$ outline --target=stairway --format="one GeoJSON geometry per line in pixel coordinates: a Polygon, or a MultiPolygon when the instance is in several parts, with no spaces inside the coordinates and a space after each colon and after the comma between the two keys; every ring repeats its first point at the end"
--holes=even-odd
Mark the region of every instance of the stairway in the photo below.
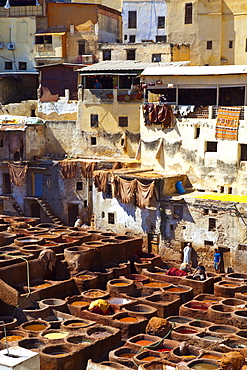
{"type": "Polygon", "coordinates": [[[18,214],[20,216],[25,216],[20,206],[17,201],[12,197],[14,196],[8,195],[1,195],[0,197],[1,199],[5,199],[9,201],[10,202],[12,206],[18,214]]]}
{"type": "Polygon", "coordinates": [[[41,207],[50,218],[56,225],[63,226],[64,224],[60,218],[56,215],[50,206],[46,201],[41,198],[34,198],[39,204],[41,207]]]}

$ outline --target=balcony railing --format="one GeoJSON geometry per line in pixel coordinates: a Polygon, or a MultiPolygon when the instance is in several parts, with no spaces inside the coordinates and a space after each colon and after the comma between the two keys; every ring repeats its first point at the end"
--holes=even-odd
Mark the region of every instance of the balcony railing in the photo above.
{"type": "Polygon", "coordinates": [[[8,9],[6,9],[3,7],[0,8],[0,17],[17,17],[36,16],[43,16],[43,6],[38,6],[32,5],[34,6],[12,6],[8,9]]]}
{"type": "Polygon", "coordinates": [[[117,91],[117,98],[118,102],[125,103],[140,103],[141,100],[142,102],[143,97],[143,93],[141,92],[135,92],[130,89],[118,89],[117,91]]]}
{"type": "Polygon", "coordinates": [[[141,104],[142,102],[143,96],[142,92],[133,92],[129,89],[130,90],[124,89],[85,89],[84,92],[84,102],[90,104],[99,104],[103,102],[106,103],[110,103],[117,102],[122,104],[123,103],[137,103],[141,104]]]}

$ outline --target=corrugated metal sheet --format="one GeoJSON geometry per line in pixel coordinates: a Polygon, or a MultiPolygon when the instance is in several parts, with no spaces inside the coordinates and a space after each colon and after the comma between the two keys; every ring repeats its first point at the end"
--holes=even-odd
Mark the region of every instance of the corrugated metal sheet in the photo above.
{"type": "Polygon", "coordinates": [[[173,76],[177,75],[182,76],[189,76],[198,75],[196,76],[205,75],[223,75],[230,74],[228,75],[239,74],[243,74],[247,73],[247,65],[243,65],[209,66],[184,66],[175,66],[174,67],[168,66],[159,66],[155,67],[149,66],[141,73],[141,76],[166,76],[170,75],[173,76]]]}
{"type": "Polygon", "coordinates": [[[188,65],[189,62],[171,62],[147,63],[143,63],[139,61],[124,61],[118,60],[120,61],[104,61],[97,63],[93,64],[78,70],[81,74],[86,74],[89,72],[95,72],[95,73],[103,71],[107,72],[114,71],[131,71],[136,70],[140,71],[145,70],[143,69],[153,66],[151,67],[158,68],[159,66],[166,67],[170,67],[172,68],[180,66],[188,65]]]}

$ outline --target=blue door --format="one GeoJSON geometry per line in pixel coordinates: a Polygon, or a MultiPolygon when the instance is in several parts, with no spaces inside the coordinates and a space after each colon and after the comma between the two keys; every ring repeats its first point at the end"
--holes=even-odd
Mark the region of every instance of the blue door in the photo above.
{"type": "Polygon", "coordinates": [[[42,196],[43,194],[43,185],[42,187],[43,179],[43,175],[38,173],[35,173],[34,176],[34,196],[42,196]]]}

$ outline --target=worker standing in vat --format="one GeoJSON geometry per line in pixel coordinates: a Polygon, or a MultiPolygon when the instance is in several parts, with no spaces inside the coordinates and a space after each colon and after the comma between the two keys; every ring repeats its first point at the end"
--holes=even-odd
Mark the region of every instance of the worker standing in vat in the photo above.
{"type": "Polygon", "coordinates": [[[214,251],[214,268],[216,272],[216,273],[220,273],[220,266],[221,258],[221,254],[217,248],[215,248],[214,251]]]}
{"type": "Polygon", "coordinates": [[[186,264],[190,265],[192,261],[191,258],[192,254],[192,250],[191,243],[187,243],[184,249],[183,250],[183,263],[186,264]]]}

